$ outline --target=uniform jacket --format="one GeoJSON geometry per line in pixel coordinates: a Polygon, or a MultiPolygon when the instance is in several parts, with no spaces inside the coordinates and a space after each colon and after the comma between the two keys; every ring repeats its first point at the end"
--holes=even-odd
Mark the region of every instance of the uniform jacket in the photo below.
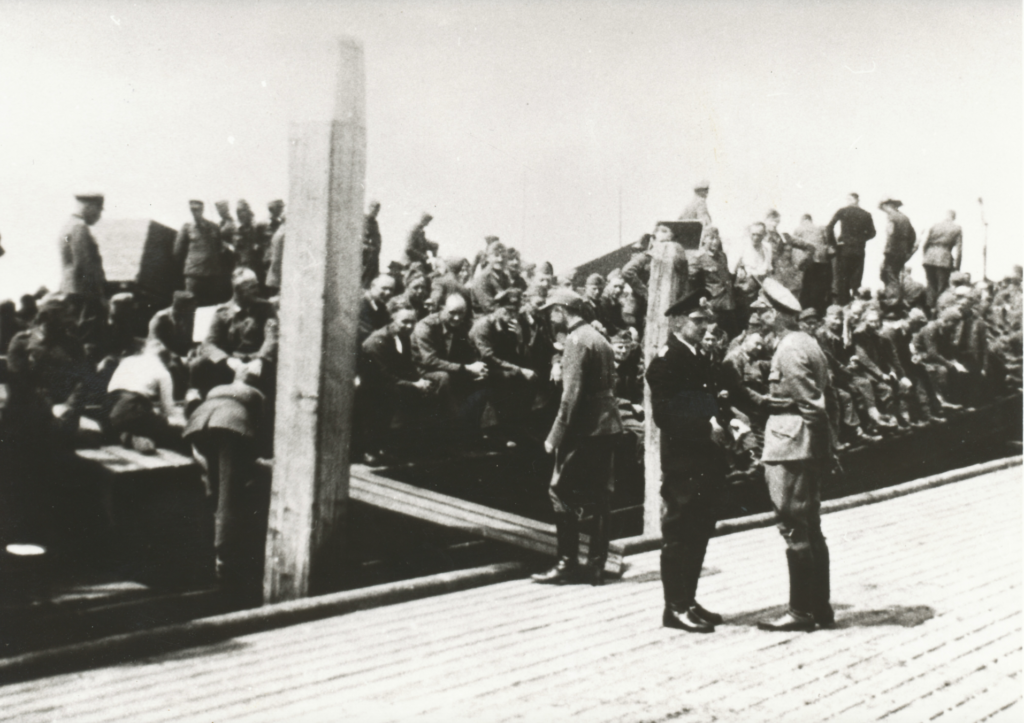
{"type": "Polygon", "coordinates": [[[373,301],[368,295],[364,294],[360,301],[358,316],[358,340],[361,344],[375,331],[387,325],[390,321],[390,315],[385,304],[373,301]]]}
{"type": "Polygon", "coordinates": [[[433,313],[417,323],[412,334],[412,342],[414,357],[421,374],[440,371],[456,374],[463,373],[463,365],[472,363],[477,360],[476,352],[468,338],[464,328],[451,329],[442,320],[439,313],[433,313]]]}
{"type": "Polygon", "coordinates": [[[510,281],[505,272],[497,269],[489,269],[477,275],[471,282],[472,305],[474,314],[488,314],[495,310],[494,297],[501,291],[510,287],[510,281]]]}
{"type": "Polygon", "coordinates": [[[260,391],[249,385],[239,382],[217,386],[210,390],[205,400],[191,415],[182,433],[183,438],[190,440],[208,430],[222,430],[231,432],[246,438],[254,438],[259,430],[263,410],[264,396],[260,391]]]}
{"type": "Polygon", "coordinates": [[[90,229],[81,216],[73,215],[61,232],[60,245],[62,268],[62,277],[60,292],[67,294],[78,294],[97,299],[105,298],[105,275],[99,249],[90,229]]]}
{"type": "Polygon", "coordinates": [[[417,262],[427,263],[429,259],[429,254],[437,254],[439,246],[436,242],[429,241],[426,237],[424,228],[420,226],[416,226],[411,231],[407,240],[405,251],[405,260],[406,264],[417,262]]]}
{"type": "Polygon", "coordinates": [[[377,218],[366,214],[364,218],[363,245],[363,251],[364,257],[370,257],[374,258],[378,257],[382,246],[382,239],[377,218]]]}
{"type": "Polygon", "coordinates": [[[220,229],[211,221],[203,219],[199,222],[189,222],[184,225],[177,235],[174,245],[174,256],[177,263],[182,264],[183,276],[206,277],[214,277],[227,276],[230,271],[226,262],[226,250],[221,241],[220,229]]]}
{"type": "Polygon", "coordinates": [[[206,339],[202,346],[202,354],[217,364],[232,355],[246,361],[259,358],[270,363],[276,360],[278,340],[278,320],[273,305],[267,301],[257,298],[248,309],[243,309],[233,300],[217,308],[206,339]]]}
{"type": "Polygon", "coordinates": [[[43,400],[47,408],[62,402],[80,413],[88,403],[102,397],[105,388],[86,359],[80,341],[66,335],[47,338],[40,329],[34,327],[14,335],[7,351],[7,377],[8,406],[13,413],[14,406],[22,406],[43,400]]]}
{"type": "Polygon", "coordinates": [[[828,361],[814,338],[802,331],[791,331],[781,339],[773,356],[769,378],[771,397],[790,402],[791,408],[781,413],[772,413],[766,425],[762,462],[796,461],[826,457],[831,453],[831,437],[829,419],[826,409],[826,400],[830,385],[828,361]]]}
{"type": "Polygon", "coordinates": [[[877,235],[872,216],[869,212],[857,206],[846,206],[836,211],[826,228],[829,243],[841,245],[843,254],[863,256],[866,242],[877,235]],[[834,230],[837,223],[841,225],[840,236],[836,238],[834,230]]]}
{"type": "Polygon", "coordinates": [[[674,333],[648,366],[646,377],[651,393],[651,405],[654,422],[661,432],[661,462],[663,471],[686,469],[705,459],[720,459],[723,453],[711,440],[711,417],[721,416],[716,395],[726,386],[721,372],[706,355],[693,353],[674,333]]]}
{"type": "Polygon", "coordinates": [[[528,366],[526,330],[521,324],[518,329],[514,330],[500,321],[491,313],[474,321],[469,334],[469,338],[473,344],[480,359],[486,363],[491,370],[506,378],[520,376],[523,368],[528,366]]]}
{"type": "Polygon", "coordinates": [[[897,349],[890,338],[876,331],[866,329],[853,334],[853,340],[858,363],[873,379],[880,380],[892,372],[900,378],[905,377],[905,372],[900,361],[897,349]]]}
{"type": "Polygon", "coordinates": [[[910,258],[914,250],[916,239],[916,233],[908,217],[899,211],[895,211],[890,215],[886,246],[884,252],[886,256],[891,256],[904,262],[910,258]]]}
{"type": "Polygon", "coordinates": [[[958,268],[962,252],[962,228],[953,221],[943,221],[931,227],[923,246],[923,264],[927,265],[953,269],[958,268]]]}
{"type": "Polygon", "coordinates": [[[629,285],[637,297],[646,300],[648,295],[648,285],[650,277],[651,255],[645,251],[633,255],[630,260],[622,269],[622,277],[629,285]]]}
{"type": "Polygon", "coordinates": [[[803,221],[793,230],[792,237],[794,246],[808,252],[811,263],[828,263],[830,259],[830,250],[828,234],[825,227],[816,225],[812,222],[803,221]]]}
{"type": "Polygon", "coordinates": [[[695,255],[693,263],[689,265],[689,274],[690,282],[688,289],[692,291],[702,288],[706,288],[709,294],[709,305],[716,311],[731,310],[735,308],[732,277],[728,267],[728,260],[723,252],[716,256],[702,250],[695,255]]]}
{"type": "Polygon", "coordinates": [[[556,449],[582,438],[617,434],[623,431],[615,396],[615,371],[614,354],[610,344],[601,334],[587,324],[580,322],[571,328],[565,339],[562,360],[562,395],[558,412],[546,442],[556,449]]]}
{"type": "Polygon", "coordinates": [[[413,357],[411,339],[401,339],[401,351],[396,340],[396,336],[389,325],[374,332],[363,342],[362,349],[364,362],[363,367],[368,383],[389,387],[400,386],[410,386],[420,379],[413,357]]]}
{"type": "Polygon", "coordinates": [[[175,319],[170,308],[167,308],[157,312],[150,321],[149,328],[149,337],[157,340],[168,350],[181,357],[186,357],[193,344],[194,316],[184,321],[175,319]]]}
{"type": "Polygon", "coordinates": [[[919,355],[923,363],[952,369],[954,359],[956,355],[956,348],[952,338],[953,330],[947,330],[937,319],[927,323],[913,338],[914,351],[919,355]]]}
{"type": "Polygon", "coordinates": [[[256,273],[261,282],[265,280],[267,267],[269,260],[269,254],[270,238],[261,233],[252,224],[241,226],[236,226],[231,240],[235,251],[235,261],[237,266],[249,268],[256,273]]]}

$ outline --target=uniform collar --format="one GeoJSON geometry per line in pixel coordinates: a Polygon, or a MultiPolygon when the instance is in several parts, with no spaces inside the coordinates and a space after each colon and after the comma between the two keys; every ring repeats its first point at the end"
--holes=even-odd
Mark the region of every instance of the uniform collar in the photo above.
{"type": "Polygon", "coordinates": [[[567,335],[572,333],[577,329],[586,324],[585,320],[579,320],[571,325],[567,330],[567,335]]]}
{"type": "Polygon", "coordinates": [[[682,345],[690,351],[694,356],[698,356],[698,349],[677,334],[673,333],[673,337],[682,345]]]}

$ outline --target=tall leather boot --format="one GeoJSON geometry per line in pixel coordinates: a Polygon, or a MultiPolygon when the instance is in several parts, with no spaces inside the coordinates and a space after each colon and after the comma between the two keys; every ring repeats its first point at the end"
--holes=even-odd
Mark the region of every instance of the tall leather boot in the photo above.
{"type": "Polygon", "coordinates": [[[779,619],[758,622],[758,629],[770,631],[791,632],[803,631],[808,632],[814,630],[816,623],[812,612],[816,591],[815,587],[817,580],[813,555],[801,555],[790,549],[786,550],[789,569],[790,591],[789,610],[779,619]]]}
{"type": "Polygon", "coordinates": [[[546,584],[565,584],[579,581],[578,548],[579,544],[578,521],[573,513],[559,513],[556,518],[556,539],[558,559],[554,567],[544,572],[532,576],[533,581],[546,584]]]}
{"type": "Polygon", "coordinates": [[[609,546],[608,531],[608,512],[599,512],[594,515],[591,527],[590,540],[586,573],[585,577],[591,585],[598,586],[603,585],[604,579],[604,570],[607,559],[609,546]]]}
{"type": "Polygon", "coordinates": [[[835,614],[830,602],[830,556],[828,547],[824,537],[814,543],[815,572],[815,588],[816,598],[813,612],[816,622],[822,627],[831,627],[835,622],[835,614]]]}

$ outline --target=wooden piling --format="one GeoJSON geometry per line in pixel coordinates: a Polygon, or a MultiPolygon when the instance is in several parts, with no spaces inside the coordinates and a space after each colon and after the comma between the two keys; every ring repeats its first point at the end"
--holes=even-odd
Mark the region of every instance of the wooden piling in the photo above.
{"type": "Polygon", "coordinates": [[[266,549],[264,600],[273,603],[337,589],[349,487],[349,449],[356,369],[357,308],[359,299],[366,140],[365,117],[365,76],[362,46],[353,39],[341,39],[338,44],[339,65],[332,118],[291,124],[289,210],[282,268],[279,359],[275,435],[275,461],[266,549]]]}
{"type": "MultiPolygon", "coordinates": [[[[652,244],[649,252],[652,256],[648,289],[648,303],[644,337],[644,352],[645,370],[666,343],[670,333],[670,319],[664,315],[670,305],[685,294],[688,281],[685,249],[677,242],[657,242],[652,244]]],[[[645,416],[645,484],[643,536],[660,535],[661,487],[660,433],[653,421],[650,388],[645,384],[644,402],[645,416]]]]}

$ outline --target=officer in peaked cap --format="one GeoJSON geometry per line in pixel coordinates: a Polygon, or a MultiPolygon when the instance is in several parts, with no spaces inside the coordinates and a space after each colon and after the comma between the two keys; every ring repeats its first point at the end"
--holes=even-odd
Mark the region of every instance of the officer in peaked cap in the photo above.
{"type": "Polygon", "coordinates": [[[707,289],[701,289],[682,298],[667,310],[666,315],[672,318],[672,332],[667,343],[649,365],[646,376],[651,392],[653,418],[660,431],[660,451],[663,482],[661,573],[664,593],[663,626],[698,633],[711,633],[723,617],[707,610],[696,601],[696,590],[709,538],[713,534],[719,513],[719,500],[724,487],[727,468],[728,421],[719,405],[719,395],[724,389],[722,374],[701,345],[708,326],[715,317],[706,305],[707,289]]]}
{"type": "Polygon", "coordinates": [[[820,509],[821,484],[833,453],[834,430],[826,402],[832,394],[828,361],[814,337],[799,329],[798,322],[801,306],[791,292],[774,279],[767,278],[761,289],[773,309],[766,314],[766,321],[773,329],[779,341],[771,363],[769,405],[771,413],[766,425],[762,458],[765,468],[765,477],[780,531],[786,542],[790,584],[790,597],[788,611],[778,619],[758,622],[759,629],[775,631],[811,631],[817,626],[829,627],[834,623],[834,613],[830,603],[829,550],[821,530],[820,509]]]}

